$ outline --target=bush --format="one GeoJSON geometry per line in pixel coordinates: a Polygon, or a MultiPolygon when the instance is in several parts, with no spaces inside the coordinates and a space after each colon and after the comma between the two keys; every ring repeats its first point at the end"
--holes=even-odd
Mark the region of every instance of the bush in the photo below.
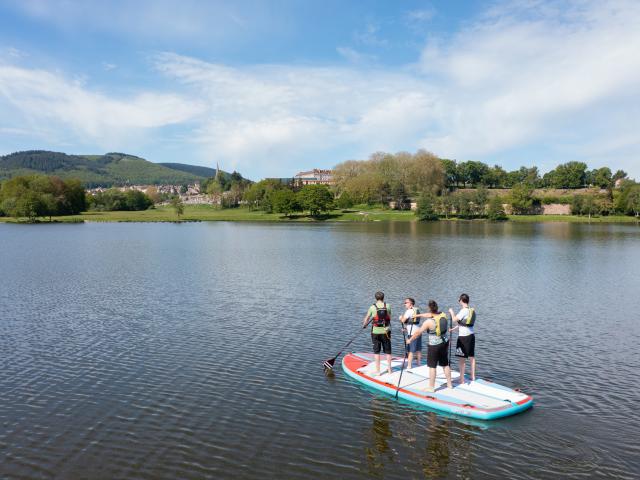
{"type": "Polygon", "coordinates": [[[333,207],[333,196],[329,189],[326,185],[304,185],[297,195],[297,200],[299,205],[304,209],[309,210],[311,216],[317,216],[324,211],[330,211],[333,207]]]}
{"type": "Polygon", "coordinates": [[[426,192],[420,196],[418,200],[417,205],[416,215],[420,221],[435,221],[440,219],[436,211],[437,199],[433,194],[426,192]]]}
{"type": "Polygon", "coordinates": [[[490,199],[487,210],[487,219],[494,221],[502,221],[507,220],[507,217],[503,207],[502,200],[499,196],[495,196],[490,199]]]}
{"type": "Polygon", "coordinates": [[[512,208],[514,214],[529,214],[532,210],[534,200],[532,195],[533,189],[530,185],[524,184],[518,184],[513,187],[510,193],[509,198],[512,208]]]}
{"type": "Polygon", "coordinates": [[[140,191],[134,190],[130,190],[123,192],[116,189],[111,189],[97,193],[89,197],[90,209],[101,211],[138,211],[147,209],[154,203],[147,195],[140,191]]]}
{"type": "Polygon", "coordinates": [[[354,206],[355,202],[351,195],[346,191],[345,191],[341,193],[341,195],[337,198],[336,202],[336,206],[341,209],[346,209],[351,208],[354,206]]]}

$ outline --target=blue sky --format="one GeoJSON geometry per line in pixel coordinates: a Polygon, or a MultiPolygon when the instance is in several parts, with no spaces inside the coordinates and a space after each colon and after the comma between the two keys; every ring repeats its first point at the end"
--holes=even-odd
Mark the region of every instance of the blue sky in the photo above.
{"type": "Polygon", "coordinates": [[[482,161],[512,169],[536,164],[544,172],[563,162],[580,159],[591,167],[610,166],[640,178],[640,2],[632,0],[521,1],[234,1],[152,0],[110,1],[0,0],[0,154],[29,149],[47,149],[72,153],[128,152],[156,162],[178,162],[234,169],[251,178],[294,175],[297,171],[314,167],[329,168],[347,159],[365,159],[375,151],[415,151],[421,147],[445,158],[482,161]]]}

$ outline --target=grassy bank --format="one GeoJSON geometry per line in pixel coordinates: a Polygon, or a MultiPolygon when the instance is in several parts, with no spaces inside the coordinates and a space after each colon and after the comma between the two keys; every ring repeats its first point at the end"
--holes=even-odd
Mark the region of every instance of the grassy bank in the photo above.
{"type": "MultiPolygon", "coordinates": [[[[225,209],[220,209],[207,205],[185,206],[184,214],[178,217],[171,207],[160,207],[144,211],[86,212],[78,215],[59,217],[52,217],[52,221],[62,223],[91,222],[166,222],[221,221],[308,222],[326,221],[345,222],[402,221],[417,221],[415,214],[410,211],[404,211],[386,210],[378,208],[370,208],[343,210],[335,210],[317,219],[298,214],[287,217],[280,214],[251,211],[247,208],[225,209]]],[[[510,215],[508,220],[516,222],[561,222],[584,223],[637,223],[636,217],[622,216],[588,217],[569,215],[510,215]]],[[[14,218],[0,217],[0,222],[17,222],[14,218]]],[[[39,221],[49,222],[47,218],[39,221]]]]}

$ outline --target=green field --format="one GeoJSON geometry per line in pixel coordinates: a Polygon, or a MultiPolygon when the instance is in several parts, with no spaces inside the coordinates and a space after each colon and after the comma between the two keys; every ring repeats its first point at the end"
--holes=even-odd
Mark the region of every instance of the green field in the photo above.
{"type": "MultiPolygon", "coordinates": [[[[184,214],[178,217],[171,207],[164,206],[142,211],[86,212],[79,215],[56,217],[51,217],[53,222],[71,223],[84,222],[180,222],[203,221],[254,221],[277,222],[360,222],[383,221],[417,221],[414,213],[410,211],[385,210],[380,208],[356,208],[348,210],[336,210],[319,218],[315,219],[305,215],[298,214],[287,217],[280,214],[262,212],[257,210],[252,211],[247,208],[221,209],[207,205],[197,205],[193,206],[185,206],[184,214]]],[[[638,223],[638,218],[627,216],[618,216],[588,217],[568,215],[510,215],[508,220],[516,222],[561,222],[584,223],[638,223]]],[[[15,219],[7,217],[0,217],[0,222],[23,222],[27,219],[15,219]]],[[[48,222],[49,218],[41,218],[40,222],[48,222]]],[[[448,221],[462,221],[454,218],[448,221]]]]}

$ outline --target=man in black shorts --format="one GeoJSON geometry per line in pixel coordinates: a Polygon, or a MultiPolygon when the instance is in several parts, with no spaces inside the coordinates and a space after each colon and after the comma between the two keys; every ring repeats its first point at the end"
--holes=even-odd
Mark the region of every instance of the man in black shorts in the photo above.
{"type": "Polygon", "coordinates": [[[371,306],[363,320],[363,328],[366,326],[370,319],[372,319],[372,328],[371,335],[373,347],[374,357],[376,364],[376,375],[380,374],[380,355],[381,347],[385,354],[387,362],[387,371],[389,374],[392,372],[391,367],[392,361],[390,336],[391,336],[390,326],[391,318],[391,310],[388,304],[384,303],[384,293],[379,291],[375,295],[376,302],[371,306]]]}
{"type": "Polygon", "coordinates": [[[424,317],[428,318],[418,330],[407,340],[407,344],[426,331],[428,336],[427,364],[429,368],[429,386],[427,391],[434,391],[437,365],[443,366],[448,388],[452,388],[451,373],[448,356],[448,347],[449,343],[448,330],[448,322],[446,314],[439,311],[437,303],[433,300],[428,301],[429,312],[416,315],[418,317],[424,317]]]}

